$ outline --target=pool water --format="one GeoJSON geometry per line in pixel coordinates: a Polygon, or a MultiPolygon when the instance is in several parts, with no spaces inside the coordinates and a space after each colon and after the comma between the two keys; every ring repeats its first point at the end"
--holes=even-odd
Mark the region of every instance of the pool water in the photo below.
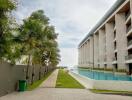
{"type": "Polygon", "coordinates": [[[104,72],[95,71],[84,69],[83,69],[77,68],[79,69],[75,69],[72,71],[86,77],[97,80],[111,80],[124,81],[132,81],[132,76],[124,75],[116,75],[112,73],[108,73],[104,72]]]}

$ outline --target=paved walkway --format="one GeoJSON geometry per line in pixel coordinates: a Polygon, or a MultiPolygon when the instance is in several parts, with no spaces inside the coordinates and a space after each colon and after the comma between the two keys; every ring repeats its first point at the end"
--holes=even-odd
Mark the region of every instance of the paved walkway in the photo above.
{"type": "Polygon", "coordinates": [[[35,91],[29,91],[21,93],[14,93],[1,97],[0,100],[132,100],[132,97],[128,96],[114,95],[97,94],[92,93],[89,91],[85,89],[65,89],[49,88],[39,88],[37,89],[33,90],[35,91]]]}
{"type": "Polygon", "coordinates": [[[54,88],[56,86],[56,82],[58,73],[58,69],[56,69],[44,82],[39,86],[42,88],[54,88]]]}

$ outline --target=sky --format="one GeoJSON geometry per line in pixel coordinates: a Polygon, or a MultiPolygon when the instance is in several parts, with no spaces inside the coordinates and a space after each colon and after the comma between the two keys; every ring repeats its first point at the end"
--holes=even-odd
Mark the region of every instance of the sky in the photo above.
{"type": "Polygon", "coordinates": [[[50,21],[51,24],[55,26],[57,34],[58,33],[59,33],[58,40],[61,58],[61,61],[59,65],[64,66],[73,66],[78,64],[78,45],[81,41],[96,24],[110,8],[114,3],[117,0],[18,0],[18,7],[16,11],[15,12],[15,16],[18,23],[22,23],[22,21],[23,19],[29,17],[32,12],[40,9],[44,10],[46,16],[49,17],[50,21]]]}

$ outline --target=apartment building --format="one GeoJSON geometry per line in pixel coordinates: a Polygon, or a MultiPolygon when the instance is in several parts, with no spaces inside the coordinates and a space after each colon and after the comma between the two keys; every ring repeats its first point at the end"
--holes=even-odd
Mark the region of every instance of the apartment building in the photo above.
{"type": "Polygon", "coordinates": [[[95,26],[81,42],[78,47],[79,54],[78,63],[79,67],[93,68],[110,69],[114,71],[122,70],[126,71],[128,75],[132,74],[132,24],[132,0],[118,0],[105,15],[95,26]]]}

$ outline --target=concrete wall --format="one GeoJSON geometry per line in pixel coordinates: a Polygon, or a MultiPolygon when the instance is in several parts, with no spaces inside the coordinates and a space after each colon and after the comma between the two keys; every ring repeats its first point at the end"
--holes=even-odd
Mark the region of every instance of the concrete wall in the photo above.
{"type": "Polygon", "coordinates": [[[82,66],[87,67],[86,60],[87,60],[86,56],[87,58],[86,52],[87,54],[87,43],[85,43],[84,46],[84,65],[82,66]]]}
{"type": "Polygon", "coordinates": [[[79,48],[78,51],[78,64],[80,67],[81,63],[81,48],[79,48]]]}
{"type": "Polygon", "coordinates": [[[81,61],[80,62],[80,66],[82,66],[83,60],[83,48],[81,46],[80,51],[81,58],[80,56],[81,61]]]}
{"type": "Polygon", "coordinates": [[[99,34],[97,32],[94,36],[94,67],[97,68],[98,68],[99,60],[99,34]]]}
{"type": "Polygon", "coordinates": [[[22,80],[25,79],[25,66],[18,66],[20,65],[16,66],[13,66],[7,63],[4,63],[0,64],[0,96],[4,95],[13,91],[17,89],[17,86],[18,80],[22,80]]]}
{"type": "Polygon", "coordinates": [[[116,32],[117,46],[117,60],[119,68],[120,69],[126,69],[127,67],[125,63],[125,58],[127,55],[127,48],[126,50],[127,46],[126,29],[125,22],[126,17],[125,19],[125,13],[120,13],[115,15],[116,32]]]}
{"type": "Polygon", "coordinates": [[[105,25],[106,31],[106,56],[107,68],[111,68],[112,69],[113,68],[113,64],[112,64],[114,57],[114,24],[112,23],[108,23],[105,25]]]}
{"type": "Polygon", "coordinates": [[[84,44],[82,47],[82,67],[84,67],[84,44]]]}
{"type": "Polygon", "coordinates": [[[87,67],[90,67],[90,63],[89,65],[90,59],[90,41],[88,39],[87,44],[87,51],[86,55],[87,63],[86,61],[87,67]]]}
{"type": "MultiPolygon", "coordinates": [[[[4,62],[5,63],[1,63],[0,66],[0,96],[10,93],[16,90],[18,90],[18,81],[21,80],[25,80],[26,78],[26,74],[27,66],[25,65],[12,65],[8,63],[4,62]]],[[[29,66],[29,72],[28,70],[29,79],[27,80],[28,84],[30,84],[35,81],[39,80],[39,78],[44,76],[47,72],[53,69],[53,67],[47,67],[51,69],[46,70],[46,67],[43,67],[39,65],[34,65],[36,66],[29,66]]]]}
{"type": "Polygon", "coordinates": [[[102,29],[100,30],[99,31],[99,58],[100,68],[104,68],[104,64],[105,56],[105,31],[106,30],[102,29]]]}
{"type": "Polygon", "coordinates": [[[92,57],[94,57],[93,52],[94,52],[94,48],[93,45],[94,47],[94,42],[93,37],[90,37],[90,67],[91,67],[95,66],[93,65],[94,61],[93,62],[94,58],[92,57]]]}

